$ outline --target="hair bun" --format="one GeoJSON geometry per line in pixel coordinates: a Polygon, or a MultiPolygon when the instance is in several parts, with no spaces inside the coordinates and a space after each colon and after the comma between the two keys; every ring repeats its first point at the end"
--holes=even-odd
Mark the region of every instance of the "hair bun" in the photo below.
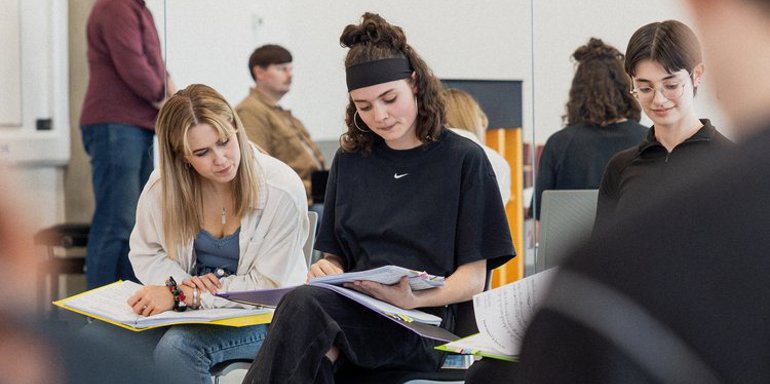
{"type": "Polygon", "coordinates": [[[606,44],[600,39],[592,37],[586,45],[581,46],[573,53],[572,57],[579,63],[590,60],[605,59],[623,60],[623,54],[615,48],[606,44]]]}
{"type": "Polygon", "coordinates": [[[381,45],[392,47],[405,52],[407,46],[405,34],[401,28],[390,24],[383,18],[377,14],[367,12],[362,17],[361,23],[357,25],[348,25],[344,30],[340,38],[340,42],[343,47],[350,48],[354,46],[362,44],[381,45]]]}

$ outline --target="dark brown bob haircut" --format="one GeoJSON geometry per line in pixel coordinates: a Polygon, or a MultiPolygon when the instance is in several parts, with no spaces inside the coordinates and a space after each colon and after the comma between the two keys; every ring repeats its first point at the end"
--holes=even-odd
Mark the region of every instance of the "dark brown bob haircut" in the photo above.
{"type": "Polygon", "coordinates": [[[702,54],[699,42],[694,32],[685,24],[676,20],[665,20],[667,21],[650,23],[638,29],[631,37],[626,50],[625,71],[630,77],[635,77],[635,70],[638,63],[645,60],[651,60],[662,65],[669,74],[685,69],[691,76],[695,67],[702,62],[702,54]]]}
{"type": "Polygon", "coordinates": [[[249,72],[254,80],[256,80],[253,71],[254,66],[258,66],[265,68],[273,64],[281,64],[293,62],[293,58],[291,54],[288,50],[281,46],[273,44],[268,44],[256,48],[250,56],[248,64],[249,72]]]}

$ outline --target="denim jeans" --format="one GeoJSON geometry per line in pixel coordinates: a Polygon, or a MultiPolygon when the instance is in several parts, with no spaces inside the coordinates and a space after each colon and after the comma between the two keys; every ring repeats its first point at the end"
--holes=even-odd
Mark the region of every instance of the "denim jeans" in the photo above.
{"type": "Polygon", "coordinates": [[[128,259],[129,237],[134,225],[138,198],[154,167],[152,147],[154,132],[132,125],[116,123],[99,124],[81,126],[83,144],[90,157],[95,205],[95,209],[91,224],[87,248],[86,267],[87,285],[89,289],[111,283],[119,279],[128,280],[136,280],[133,270],[128,259]]]}
{"type": "Polygon", "coordinates": [[[235,327],[212,325],[182,325],[153,329],[137,333],[99,321],[95,321],[81,328],[80,336],[92,340],[101,340],[133,352],[142,361],[137,369],[150,368],[154,369],[162,375],[165,382],[172,383],[181,383],[212,384],[210,369],[215,365],[221,362],[234,359],[253,359],[257,354],[267,333],[267,324],[242,327],[235,327]]]}

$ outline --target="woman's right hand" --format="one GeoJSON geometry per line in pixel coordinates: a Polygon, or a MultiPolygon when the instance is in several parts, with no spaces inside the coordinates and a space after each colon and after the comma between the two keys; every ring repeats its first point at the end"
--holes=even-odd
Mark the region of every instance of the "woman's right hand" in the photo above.
{"type": "Polygon", "coordinates": [[[137,290],[127,301],[128,305],[131,306],[134,313],[144,316],[150,316],[173,309],[175,304],[173,295],[166,286],[147,285],[137,290]]]}
{"type": "Polygon", "coordinates": [[[306,281],[311,279],[317,277],[340,274],[344,272],[341,264],[338,259],[334,256],[326,254],[324,258],[311,265],[309,271],[307,275],[306,281]]]}
{"type": "Polygon", "coordinates": [[[196,287],[202,292],[208,292],[211,294],[216,294],[219,288],[221,288],[221,284],[219,280],[214,273],[209,273],[201,276],[194,276],[190,278],[183,281],[181,285],[187,286],[192,288],[196,287]]]}

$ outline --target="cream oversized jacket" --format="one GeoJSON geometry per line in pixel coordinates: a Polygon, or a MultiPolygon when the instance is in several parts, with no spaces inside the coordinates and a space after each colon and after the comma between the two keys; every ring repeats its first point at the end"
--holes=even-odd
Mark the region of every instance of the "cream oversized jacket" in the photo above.
{"type": "MultiPolygon", "coordinates": [[[[240,256],[236,274],[221,279],[221,292],[275,287],[302,284],[306,278],[307,268],[303,252],[303,246],[308,234],[307,202],[302,181],[292,169],[282,162],[255,150],[258,191],[258,202],[242,218],[239,239],[240,256]]],[[[163,285],[170,275],[179,283],[191,277],[196,258],[194,253],[192,240],[181,248],[176,259],[168,257],[163,232],[161,204],[162,197],[159,171],[154,170],[138,201],[136,223],[131,234],[129,258],[138,279],[145,285],[163,285]]],[[[201,296],[202,308],[236,307],[240,305],[206,293],[201,296]]]]}

